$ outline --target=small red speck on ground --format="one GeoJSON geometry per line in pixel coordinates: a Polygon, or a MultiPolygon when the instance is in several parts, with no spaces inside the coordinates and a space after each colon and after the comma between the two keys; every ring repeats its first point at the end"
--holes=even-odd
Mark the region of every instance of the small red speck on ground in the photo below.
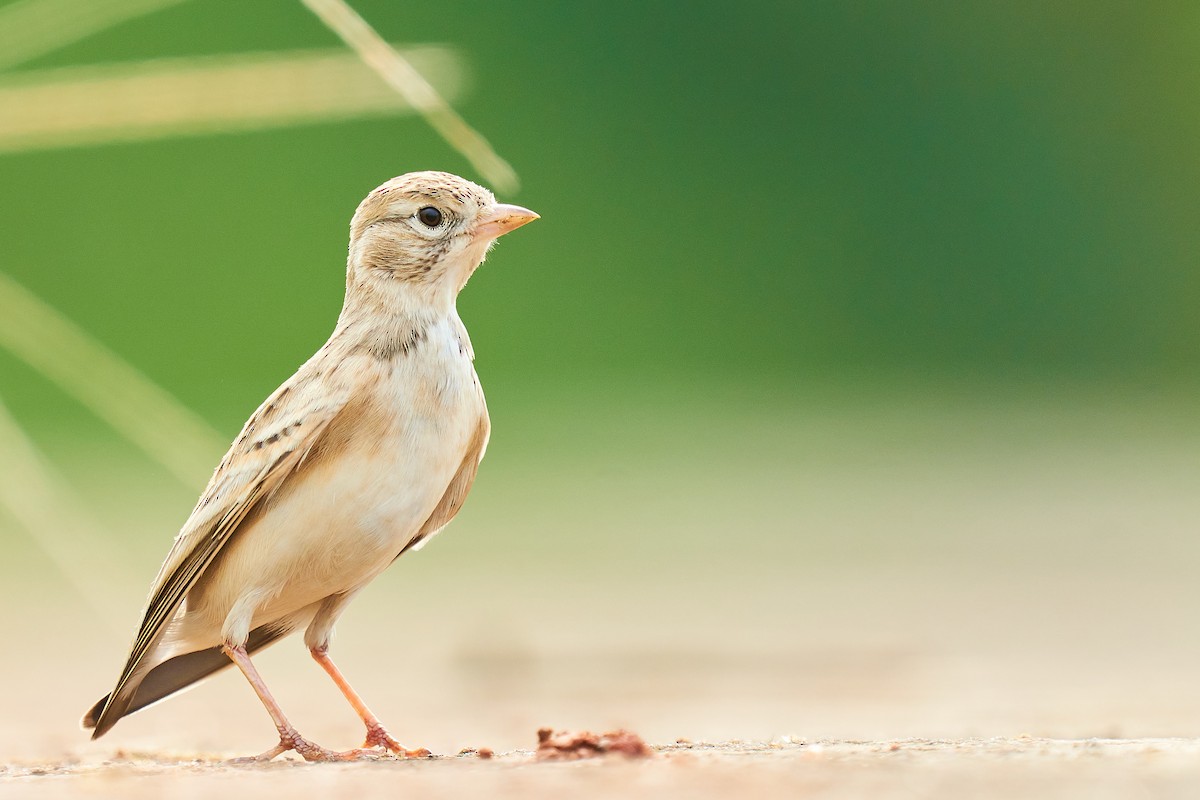
{"type": "Polygon", "coordinates": [[[652,751],[642,738],[636,734],[622,729],[601,734],[597,734],[587,731],[574,732],[568,731],[556,731],[547,727],[538,730],[538,746],[536,754],[538,760],[569,760],[585,758],[612,753],[620,754],[630,758],[650,757],[652,751]]]}

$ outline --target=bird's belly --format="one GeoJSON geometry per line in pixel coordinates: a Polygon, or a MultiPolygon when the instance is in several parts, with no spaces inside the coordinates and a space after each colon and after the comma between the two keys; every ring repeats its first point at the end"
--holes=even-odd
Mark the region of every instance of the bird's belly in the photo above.
{"type": "Polygon", "coordinates": [[[356,453],[343,456],[337,465],[307,476],[246,533],[247,545],[266,548],[266,559],[253,559],[255,564],[274,564],[279,573],[278,583],[288,586],[287,594],[301,602],[309,593],[300,588],[312,585],[315,599],[359,585],[390,563],[433,511],[449,483],[462,456],[461,448],[444,447],[458,458],[416,453],[356,453]]]}

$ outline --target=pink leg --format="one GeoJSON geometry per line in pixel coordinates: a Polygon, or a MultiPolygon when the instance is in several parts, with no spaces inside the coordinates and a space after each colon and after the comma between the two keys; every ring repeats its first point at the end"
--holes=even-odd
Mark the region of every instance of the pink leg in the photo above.
{"type": "Polygon", "coordinates": [[[326,647],[310,648],[311,655],[329,675],[367,727],[367,734],[363,748],[381,746],[402,758],[425,758],[431,755],[429,750],[422,748],[414,750],[408,750],[390,735],[341,673],[328,655],[326,647]]]}
{"type": "Polygon", "coordinates": [[[235,646],[223,645],[222,650],[239,668],[247,679],[270,715],[279,733],[280,741],[275,747],[259,755],[245,760],[252,761],[268,761],[289,750],[294,750],[307,761],[353,760],[367,755],[366,751],[352,751],[340,753],[323,748],[301,737],[293,726],[289,723],[252,663],[244,646],[235,646]]]}

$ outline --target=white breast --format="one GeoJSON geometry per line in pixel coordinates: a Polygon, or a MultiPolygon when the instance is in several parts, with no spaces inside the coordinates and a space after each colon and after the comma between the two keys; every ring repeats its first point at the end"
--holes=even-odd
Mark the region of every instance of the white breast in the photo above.
{"type": "Polygon", "coordinates": [[[302,470],[269,511],[236,534],[206,580],[201,609],[189,598],[188,618],[189,639],[220,637],[220,627],[250,628],[282,618],[334,594],[356,590],[384,570],[417,533],[439,503],[462,462],[486,408],[458,321],[448,319],[430,328],[421,346],[381,367],[380,379],[372,383],[370,404],[378,413],[369,433],[350,436],[345,447],[302,470]],[[245,620],[226,619],[243,607],[245,620]]]}

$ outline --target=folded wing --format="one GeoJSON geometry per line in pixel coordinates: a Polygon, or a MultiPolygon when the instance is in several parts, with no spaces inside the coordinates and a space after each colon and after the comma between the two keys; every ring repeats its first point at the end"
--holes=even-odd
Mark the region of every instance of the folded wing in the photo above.
{"type": "Polygon", "coordinates": [[[148,659],[188,593],[246,519],[261,503],[273,496],[320,442],[323,433],[346,405],[354,389],[351,379],[339,379],[355,373],[343,362],[325,371],[320,353],[265,401],[248,422],[218,467],[187,522],[181,530],[152,587],[146,611],[126,663],[113,691],[84,717],[83,726],[94,729],[93,739],[105,734],[122,716],[135,710],[131,708],[139,685],[155,666],[148,659]]]}

